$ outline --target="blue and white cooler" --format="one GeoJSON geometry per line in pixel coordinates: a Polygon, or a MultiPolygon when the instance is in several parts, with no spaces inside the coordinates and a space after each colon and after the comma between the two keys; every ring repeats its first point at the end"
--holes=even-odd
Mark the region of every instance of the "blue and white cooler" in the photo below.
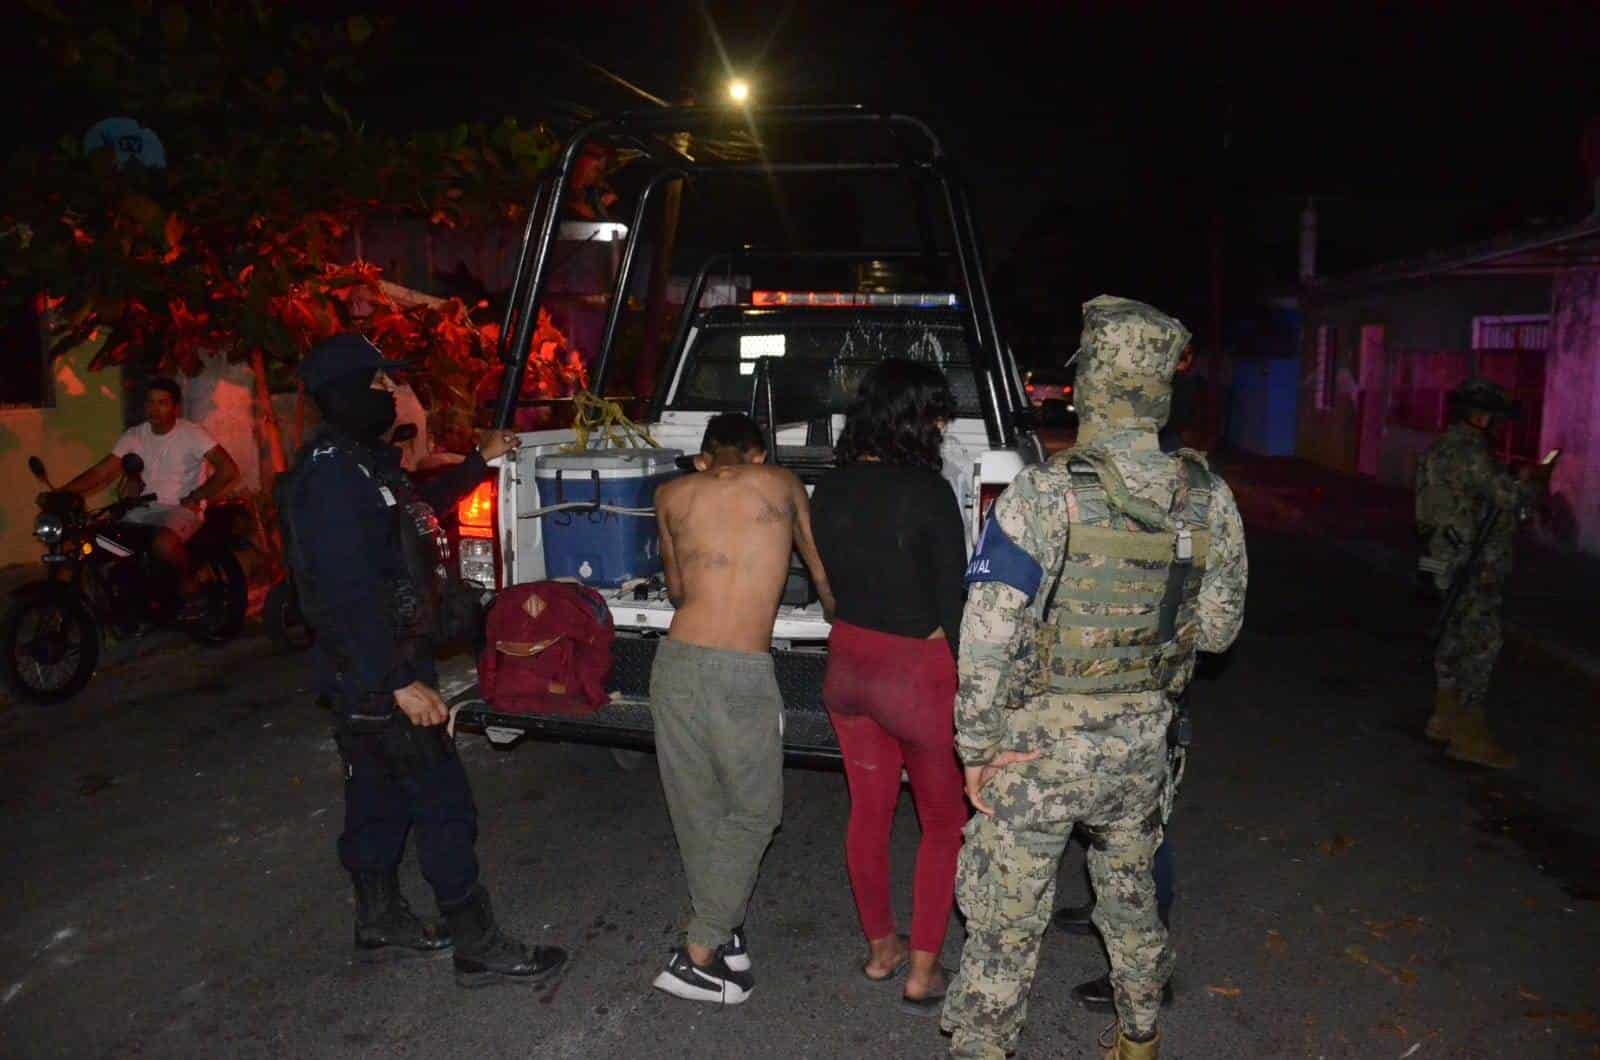
{"type": "Polygon", "coordinates": [[[600,506],[590,510],[578,509],[550,512],[541,519],[546,578],[572,577],[594,587],[617,587],[630,580],[660,574],[662,568],[656,521],[652,514],[633,514],[605,509],[651,509],[657,486],[680,473],[675,463],[682,450],[661,448],[636,448],[539,455],[534,471],[541,507],[577,502],[600,506]]]}

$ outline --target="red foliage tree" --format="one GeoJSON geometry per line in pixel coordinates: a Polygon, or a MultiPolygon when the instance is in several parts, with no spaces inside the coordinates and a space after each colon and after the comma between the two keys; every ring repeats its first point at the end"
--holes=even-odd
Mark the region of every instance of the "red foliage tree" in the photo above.
{"type": "MultiPolygon", "coordinates": [[[[23,149],[9,159],[0,206],[0,299],[42,288],[55,325],[54,354],[98,335],[105,340],[92,366],[138,361],[169,372],[194,374],[212,354],[250,364],[256,377],[257,411],[266,471],[282,471],[286,458],[270,399],[269,378],[281,378],[312,344],[340,330],[359,329],[398,354],[425,359],[436,378],[435,401],[471,393],[470,376],[493,365],[497,328],[476,322],[460,301],[401,302],[386,292],[378,269],[355,261],[351,229],[373,217],[410,216],[449,226],[515,221],[538,174],[554,155],[557,143],[545,127],[522,128],[513,120],[398,138],[365,131],[333,99],[340,86],[358,78],[384,20],[355,16],[292,22],[267,4],[110,4],[66,15],[43,0],[35,0],[35,29],[63,63],[63,79],[94,99],[98,114],[125,107],[163,133],[169,168],[118,167],[111,150],[86,151],[74,135],[46,149],[23,149]]],[[[581,385],[581,378],[545,373],[552,385],[581,385]]]]}

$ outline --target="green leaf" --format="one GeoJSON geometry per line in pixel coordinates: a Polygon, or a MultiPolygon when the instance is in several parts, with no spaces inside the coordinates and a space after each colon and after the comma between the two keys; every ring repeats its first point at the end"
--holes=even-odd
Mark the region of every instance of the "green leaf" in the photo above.
{"type": "Polygon", "coordinates": [[[190,27],[190,19],[186,9],[176,4],[169,4],[162,8],[160,19],[163,39],[167,47],[174,49],[182,47],[188,38],[190,27]]]}
{"type": "Polygon", "coordinates": [[[103,52],[109,53],[129,61],[133,61],[134,56],[111,31],[102,27],[94,31],[88,39],[90,43],[103,52]]]}
{"type": "Polygon", "coordinates": [[[535,132],[524,130],[514,133],[510,138],[509,147],[512,154],[518,158],[527,158],[536,156],[541,152],[542,146],[541,139],[535,132]]]}
{"type": "Polygon", "coordinates": [[[349,112],[336,101],[327,91],[323,91],[321,95],[323,102],[330,112],[339,118],[347,131],[353,131],[354,124],[349,112]]]}
{"type": "Polygon", "coordinates": [[[36,14],[60,25],[68,25],[70,20],[59,9],[56,5],[48,0],[25,0],[28,7],[36,14]]]}
{"type": "Polygon", "coordinates": [[[357,46],[364,44],[372,35],[374,27],[370,19],[363,15],[352,15],[346,19],[346,28],[350,41],[357,46]]]}

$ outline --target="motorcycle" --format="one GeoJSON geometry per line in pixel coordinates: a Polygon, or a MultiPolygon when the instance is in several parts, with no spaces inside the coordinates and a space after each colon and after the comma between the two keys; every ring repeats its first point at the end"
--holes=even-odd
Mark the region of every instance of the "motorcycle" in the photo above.
{"type": "Polygon", "coordinates": [[[296,652],[306,650],[315,642],[316,632],[302,614],[292,574],[286,574],[284,578],[275,584],[266,595],[262,618],[267,635],[277,649],[283,652],[296,652]]]}
{"type": "MultiPolygon", "coordinates": [[[[234,535],[237,505],[209,504],[202,526],[185,546],[199,588],[185,601],[152,556],[149,528],[121,522],[129,512],[156,499],[154,493],[129,496],[97,509],[87,509],[81,495],[53,488],[39,457],[29,457],[28,468],[48,490],[39,495],[34,534],[46,548],[43,578],[14,589],[12,605],[0,625],[1,675],[19,699],[48,705],[68,700],[87,685],[98,664],[103,638],[129,642],[159,628],[177,628],[201,643],[223,643],[235,637],[243,627],[247,606],[247,579],[234,551],[242,544],[234,535]]],[[[125,479],[137,482],[144,468],[137,453],[121,458],[125,479]]]]}

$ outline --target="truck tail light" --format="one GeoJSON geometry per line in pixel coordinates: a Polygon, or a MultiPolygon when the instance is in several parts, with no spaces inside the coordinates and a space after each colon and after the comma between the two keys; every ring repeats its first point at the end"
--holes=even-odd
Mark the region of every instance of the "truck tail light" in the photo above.
{"type": "Polygon", "coordinates": [[[457,512],[460,533],[463,538],[493,539],[495,535],[494,525],[495,505],[495,482],[491,479],[481,483],[458,503],[457,512]]]}
{"type": "Polygon", "coordinates": [[[495,590],[499,588],[500,577],[496,543],[496,483],[492,478],[480,484],[457,504],[457,559],[459,574],[463,582],[477,585],[485,589],[495,590]]]}
{"type": "Polygon", "coordinates": [[[977,526],[981,530],[990,514],[993,504],[1005,489],[1007,485],[1000,483],[984,483],[979,486],[977,521],[977,526]]]}

